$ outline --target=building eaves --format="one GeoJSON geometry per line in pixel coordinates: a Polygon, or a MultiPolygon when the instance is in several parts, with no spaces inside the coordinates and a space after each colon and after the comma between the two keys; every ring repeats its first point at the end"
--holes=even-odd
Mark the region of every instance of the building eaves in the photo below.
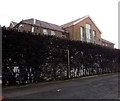
{"type": "Polygon", "coordinates": [[[23,23],[32,25],[36,26],[40,26],[44,28],[58,31],[64,32],[64,31],[61,26],[60,26],[50,23],[43,21],[31,18],[32,19],[22,20],[19,24],[23,23]]]}
{"type": "Polygon", "coordinates": [[[115,44],[109,41],[102,38],[101,37],[102,42],[111,43],[109,44],[114,44],[115,46],[115,44]]]}
{"type": "Polygon", "coordinates": [[[16,26],[18,23],[13,21],[11,21],[12,26],[16,26]]]}
{"type": "Polygon", "coordinates": [[[87,18],[91,18],[90,19],[99,31],[102,35],[102,33],[98,28],[95,23],[89,15],[87,15],[83,17],[70,22],[65,24],[61,25],[61,27],[66,28],[73,26],[79,23],[87,18]]]}

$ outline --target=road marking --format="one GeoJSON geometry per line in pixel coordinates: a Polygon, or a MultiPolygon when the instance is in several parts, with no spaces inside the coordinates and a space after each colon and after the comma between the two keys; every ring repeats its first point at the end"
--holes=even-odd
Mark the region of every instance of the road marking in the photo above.
{"type": "Polygon", "coordinates": [[[58,92],[62,91],[60,90],[62,89],[57,89],[58,92]]]}

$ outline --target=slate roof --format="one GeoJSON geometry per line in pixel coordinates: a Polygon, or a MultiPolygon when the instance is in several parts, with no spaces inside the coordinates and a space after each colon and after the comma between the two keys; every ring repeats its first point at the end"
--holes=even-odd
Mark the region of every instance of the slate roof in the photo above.
{"type": "Polygon", "coordinates": [[[14,27],[15,26],[19,23],[12,21],[11,20],[11,25],[12,23],[14,27]]]}
{"type": "Polygon", "coordinates": [[[111,44],[115,44],[111,42],[102,38],[101,37],[102,42],[110,43],[111,44]]]}
{"type": "Polygon", "coordinates": [[[43,21],[35,19],[32,18],[32,19],[23,20],[19,23],[33,24],[31,25],[41,26],[41,27],[50,29],[64,32],[63,28],[61,26],[50,23],[43,21]]]}

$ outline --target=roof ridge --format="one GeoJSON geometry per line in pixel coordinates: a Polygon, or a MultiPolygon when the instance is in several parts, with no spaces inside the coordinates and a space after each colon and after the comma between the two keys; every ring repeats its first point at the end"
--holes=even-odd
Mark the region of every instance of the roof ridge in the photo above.
{"type": "Polygon", "coordinates": [[[112,42],[103,38],[100,38],[103,40],[110,43],[114,44],[116,44],[112,42]]]}
{"type": "Polygon", "coordinates": [[[69,22],[65,24],[61,25],[62,27],[68,24],[71,24],[67,26],[71,26],[75,24],[73,23],[77,24],[75,22],[85,18],[90,17],[91,16],[87,15],[85,16],[84,16],[75,20],[69,22]]]}
{"type": "Polygon", "coordinates": [[[49,24],[56,25],[60,27],[59,25],[48,22],[36,19],[36,20],[49,24]]]}
{"type": "Polygon", "coordinates": [[[48,28],[54,30],[62,31],[63,33],[62,27],[60,25],[54,24],[44,21],[32,18],[31,19],[27,19],[20,22],[31,24],[37,25],[43,27],[48,28]]]}

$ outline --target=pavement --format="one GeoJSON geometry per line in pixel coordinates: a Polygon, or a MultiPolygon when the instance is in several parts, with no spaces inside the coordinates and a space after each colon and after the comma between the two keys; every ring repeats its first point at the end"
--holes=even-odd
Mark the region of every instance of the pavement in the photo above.
{"type": "Polygon", "coordinates": [[[117,73],[115,74],[111,74],[92,77],[80,78],[75,79],[71,80],[56,82],[41,84],[25,86],[26,87],[12,88],[7,88],[3,89],[3,90],[2,94],[4,95],[6,99],[118,99],[118,75],[117,73]]]}

